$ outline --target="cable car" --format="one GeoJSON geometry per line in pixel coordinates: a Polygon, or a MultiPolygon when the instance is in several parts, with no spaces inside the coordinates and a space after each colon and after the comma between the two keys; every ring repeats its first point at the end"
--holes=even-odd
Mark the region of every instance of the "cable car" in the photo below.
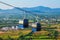
{"type": "Polygon", "coordinates": [[[36,31],[41,31],[41,25],[38,21],[37,23],[37,26],[36,31]]]}
{"type": "Polygon", "coordinates": [[[26,28],[28,28],[29,24],[28,19],[24,19],[23,23],[23,27],[26,28]]]}

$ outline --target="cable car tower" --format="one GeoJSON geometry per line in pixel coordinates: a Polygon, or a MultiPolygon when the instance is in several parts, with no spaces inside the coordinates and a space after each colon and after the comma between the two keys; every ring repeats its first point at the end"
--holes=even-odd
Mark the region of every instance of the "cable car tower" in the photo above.
{"type": "Polygon", "coordinates": [[[29,21],[27,17],[26,18],[27,14],[25,11],[24,14],[23,25],[24,28],[28,28],[29,24],[29,21]]]}
{"type": "Polygon", "coordinates": [[[38,19],[39,17],[37,15],[36,20],[36,31],[41,31],[41,25],[38,19]]]}

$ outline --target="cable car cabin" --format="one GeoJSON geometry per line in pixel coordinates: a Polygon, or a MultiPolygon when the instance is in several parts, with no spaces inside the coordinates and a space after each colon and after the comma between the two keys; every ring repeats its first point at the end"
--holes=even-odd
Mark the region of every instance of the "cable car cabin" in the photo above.
{"type": "Polygon", "coordinates": [[[37,23],[37,26],[36,31],[41,31],[41,24],[39,23],[37,23]]]}
{"type": "Polygon", "coordinates": [[[24,28],[28,28],[29,24],[28,19],[24,19],[23,26],[24,28]]]}

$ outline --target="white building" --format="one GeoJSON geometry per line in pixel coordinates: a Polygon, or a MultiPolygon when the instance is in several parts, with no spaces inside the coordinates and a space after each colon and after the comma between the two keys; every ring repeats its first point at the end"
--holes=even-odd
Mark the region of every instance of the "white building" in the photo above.
{"type": "Polygon", "coordinates": [[[9,29],[9,27],[5,27],[1,28],[1,30],[8,31],[9,29]]]}

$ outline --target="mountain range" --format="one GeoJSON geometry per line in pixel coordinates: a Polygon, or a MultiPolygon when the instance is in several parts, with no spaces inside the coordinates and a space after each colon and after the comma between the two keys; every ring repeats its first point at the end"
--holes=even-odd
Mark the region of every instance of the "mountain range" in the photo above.
{"type": "MultiPolygon", "coordinates": [[[[41,6],[37,6],[37,7],[25,8],[21,8],[21,9],[32,12],[41,13],[60,13],[60,8],[52,8],[41,6]]],[[[17,13],[21,13],[21,11],[15,8],[11,9],[7,9],[7,10],[0,9],[0,14],[3,13],[15,13],[13,14],[17,13]]]]}
{"type": "Polygon", "coordinates": [[[60,8],[51,8],[42,6],[38,6],[38,7],[26,8],[23,9],[34,12],[39,12],[37,13],[43,12],[41,13],[46,12],[52,12],[57,13],[55,12],[60,12],[60,8]]]}

